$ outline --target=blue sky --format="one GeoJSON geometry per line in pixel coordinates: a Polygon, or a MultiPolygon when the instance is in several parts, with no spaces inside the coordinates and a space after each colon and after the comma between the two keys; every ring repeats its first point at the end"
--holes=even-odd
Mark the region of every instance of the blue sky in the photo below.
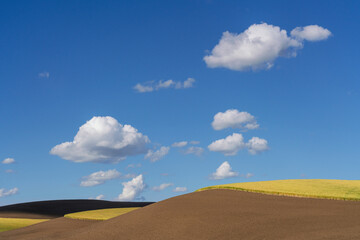
{"type": "Polygon", "coordinates": [[[324,1],[303,1],[291,4],[286,1],[30,1],[8,1],[3,3],[0,12],[0,162],[0,205],[37,200],[87,198],[104,195],[104,199],[157,201],[192,191],[204,186],[234,182],[306,178],[357,179],[360,153],[358,140],[360,116],[360,91],[358,59],[360,35],[358,30],[360,19],[358,12],[360,5],[357,1],[332,2],[324,1]],[[220,119],[221,130],[214,129],[213,120],[217,113],[226,114],[227,120],[220,119]],[[245,36],[250,37],[260,33],[260,43],[246,44],[245,36]],[[251,152],[251,141],[254,136],[261,140],[256,151],[251,152]],[[70,141],[70,147],[49,153],[55,146],[70,141]],[[126,124],[137,130],[138,133],[123,131],[126,124]],[[174,142],[188,141],[187,146],[173,147],[174,142]],[[246,129],[245,123],[259,124],[253,129],[246,129]],[[147,93],[133,87],[138,84],[147,89],[147,93]],[[152,189],[162,184],[165,188],[159,192],[152,189]],[[92,126],[98,127],[94,134],[87,132],[92,126]],[[185,192],[173,192],[177,187],[186,188],[185,192]],[[162,158],[151,162],[155,152],[162,158]],[[80,132],[79,143],[71,143],[80,132]],[[135,137],[128,143],[127,136],[135,137]],[[86,135],[78,129],[83,126],[86,135]],[[120,144],[129,144],[125,150],[120,144]],[[214,56],[209,61],[204,56],[214,56]],[[236,134],[234,139],[225,139],[236,134]]]}

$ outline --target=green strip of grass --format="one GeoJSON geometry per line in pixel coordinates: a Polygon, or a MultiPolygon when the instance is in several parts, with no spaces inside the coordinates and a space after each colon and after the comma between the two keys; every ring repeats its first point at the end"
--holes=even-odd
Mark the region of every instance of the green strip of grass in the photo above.
{"type": "Polygon", "coordinates": [[[24,227],[38,223],[43,222],[49,220],[47,219],[32,219],[14,218],[0,218],[0,232],[11,230],[24,227]]]}
{"type": "Polygon", "coordinates": [[[272,181],[250,182],[228,184],[211,186],[199,189],[198,191],[213,189],[228,189],[271,194],[290,196],[331,199],[342,200],[351,200],[360,201],[360,180],[338,180],[316,179],[304,179],[298,180],[278,180],[272,181]]]}
{"type": "Polygon", "coordinates": [[[138,208],[134,207],[136,208],[117,208],[103,209],[87,211],[79,212],[68,214],[67,213],[64,217],[68,218],[86,220],[107,220],[111,218],[116,217],[121,215],[132,211],[138,209],[138,208]]]}

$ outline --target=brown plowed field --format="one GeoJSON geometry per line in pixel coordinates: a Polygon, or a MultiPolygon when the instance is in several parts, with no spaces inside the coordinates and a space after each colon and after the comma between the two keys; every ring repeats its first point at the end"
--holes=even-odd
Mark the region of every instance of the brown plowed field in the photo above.
{"type": "MultiPolygon", "coordinates": [[[[360,239],[360,202],[348,201],[312,199],[280,196],[229,190],[209,190],[201,192],[196,192],[165,200],[106,221],[96,223],[88,227],[76,228],[77,230],[71,234],[61,236],[49,235],[50,237],[44,239],[91,240],[168,240],[172,239],[187,240],[203,240],[215,239],[219,240],[260,239],[288,240],[297,239],[309,240],[316,239],[330,239],[343,240],[360,239]]],[[[29,239],[23,237],[19,234],[12,239],[12,231],[0,233],[0,239],[14,240],[29,239]]],[[[49,228],[42,231],[52,232],[49,228]]],[[[65,222],[57,222],[59,226],[65,222]]],[[[14,231],[22,232],[21,229],[14,231]]],[[[41,222],[38,226],[45,224],[41,222]]],[[[67,231],[72,231],[70,227],[67,231]]],[[[39,236],[43,233],[38,232],[39,236]]],[[[36,225],[27,228],[35,227],[36,225]]]]}

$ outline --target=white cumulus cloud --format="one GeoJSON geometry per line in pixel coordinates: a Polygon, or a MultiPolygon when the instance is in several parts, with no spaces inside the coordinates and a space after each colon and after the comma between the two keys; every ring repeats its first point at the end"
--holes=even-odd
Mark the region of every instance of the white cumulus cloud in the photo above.
{"type": "Polygon", "coordinates": [[[171,186],[173,186],[173,183],[164,183],[158,186],[155,186],[151,189],[154,191],[161,191],[171,186]]]}
{"type": "Polygon", "coordinates": [[[159,160],[169,153],[170,147],[167,147],[163,146],[158,150],[157,151],[149,150],[145,157],[143,158],[148,159],[152,162],[158,161],[159,160]]]}
{"type": "Polygon", "coordinates": [[[18,188],[14,187],[16,188],[13,188],[9,190],[7,190],[3,188],[0,189],[0,197],[10,196],[16,194],[18,192],[18,188]]]}
{"type": "Polygon", "coordinates": [[[301,27],[297,27],[291,31],[291,36],[292,36],[301,40],[303,39],[309,41],[317,41],[326,40],[330,35],[331,37],[331,33],[329,30],[317,25],[308,25],[310,26],[301,27]]]}
{"type": "Polygon", "coordinates": [[[210,179],[216,180],[228,178],[233,177],[235,177],[239,175],[238,172],[236,172],[232,171],[232,169],[230,165],[227,161],[225,161],[216,169],[215,173],[211,174],[210,179]]]}
{"type": "Polygon", "coordinates": [[[118,195],[117,200],[122,201],[131,201],[137,198],[144,190],[146,186],[143,180],[143,178],[142,174],[138,175],[138,176],[127,182],[122,183],[123,187],[123,189],[122,193],[118,195]]]}
{"type": "Polygon", "coordinates": [[[15,162],[15,159],[13,158],[7,158],[3,160],[2,163],[3,164],[11,164],[15,162]]]}
{"type": "Polygon", "coordinates": [[[162,80],[158,81],[154,81],[143,83],[137,83],[134,87],[135,90],[140,93],[150,92],[157,91],[163,89],[167,89],[171,88],[176,89],[185,89],[193,87],[195,80],[194,78],[189,78],[184,81],[174,81],[170,79],[165,81],[162,80]]]}
{"type": "Polygon", "coordinates": [[[119,178],[121,177],[121,173],[116,170],[117,169],[114,169],[106,171],[101,171],[95,172],[87,176],[83,177],[83,180],[81,181],[80,186],[87,187],[89,187],[99,185],[105,183],[106,181],[114,179],[119,178]]]}
{"type": "Polygon", "coordinates": [[[221,130],[227,128],[234,128],[247,129],[249,130],[258,128],[259,126],[254,116],[247,112],[240,112],[236,109],[229,109],[224,112],[220,112],[215,115],[212,124],[213,129],[217,130],[221,130]]]}
{"type": "Polygon", "coordinates": [[[199,147],[198,147],[193,146],[189,147],[185,150],[182,152],[185,154],[193,154],[199,156],[201,156],[203,154],[204,150],[203,148],[199,147]]]}
{"type": "Polygon", "coordinates": [[[179,141],[181,142],[176,142],[172,144],[172,147],[183,147],[187,145],[189,143],[186,141],[179,141]]]}
{"type": "Polygon", "coordinates": [[[187,188],[185,187],[175,187],[177,188],[173,189],[173,192],[183,192],[187,191],[187,188]]]}
{"type": "Polygon", "coordinates": [[[256,137],[254,137],[250,139],[246,144],[247,147],[249,152],[250,153],[254,155],[261,152],[265,151],[269,149],[267,140],[256,137]]]}
{"type": "Polygon", "coordinates": [[[323,40],[328,33],[327,31],[323,31],[320,27],[307,26],[303,28],[296,28],[292,31],[295,32],[288,37],[287,31],[275,26],[265,23],[254,24],[240,34],[224,32],[218,44],[212,49],[211,54],[203,58],[209,68],[223,67],[233,70],[242,71],[252,69],[268,69],[272,67],[276,58],[281,57],[295,57],[297,50],[303,47],[303,40],[308,40],[312,41],[319,40],[323,40]]]}
{"type": "Polygon", "coordinates": [[[64,159],[76,162],[88,162],[111,163],[115,163],[125,159],[128,156],[147,153],[147,145],[150,141],[149,138],[130,125],[122,125],[115,119],[109,116],[104,117],[94,117],[79,128],[79,130],[74,138],[73,142],[65,142],[58,145],[51,149],[50,154],[57,155],[64,159]]]}
{"type": "Polygon", "coordinates": [[[242,135],[242,134],[237,133],[233,133],[233,134],[228,136],[224,139],[220,139],[213,142],[208,146],[209,150],[212,151],[223,153],[225,156],[229,156],[236,155],[239,150],[245,147],[244,139],[242,135]]]}

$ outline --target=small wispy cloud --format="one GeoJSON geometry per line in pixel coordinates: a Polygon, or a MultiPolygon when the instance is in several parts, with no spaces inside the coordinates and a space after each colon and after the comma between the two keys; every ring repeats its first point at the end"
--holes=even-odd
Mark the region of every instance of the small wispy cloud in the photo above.
{"type": "Polygon", "coordinates": [[[175,187],[177,188],[173,189],[173,192],[183,192],[187,191],[187,188],[185,187],[175,187]]]}
{"type": "Polygon", "coordinates": [[[13,158],[7,158],[3,160],[2,163],[3,164],[10,164],[15,163],[15,159],[13,158]]]}
{"type": "Polygon", "coordinates": [[[90,187],[98,185],[103,184],[107,181],[119,178],[131,178],[135,176],[133,174],[129,174],[123,175],[115,169],[111,169],[113,170],[103,171],[101,171],[95,172],[87,176],[84,176],[82,182],[81,180],[80,186],[85,187],[90,187]]]}
{"type": "Polygon", "coordinates": [[[139,83],[134,86],[135,91],[139,92],[140,93],[150,92],[157,91],[163,89],[171,89],[169,88],[176,89],[183,89],[192,88],[195,82],[195,78],[189,78],[184,81],[174,81],[170,79],[165,81],[162,80],[158,81],[154,81],[143,83],[139,83]]]}
{"type": "Polygon", "coordinates": [[[154,191],[161,191],[171,186],[173,186],[173,183],[164,183],[158,186],[155,186],[151,189],[154,191]]]}
{"type": "Polygon", "coordinates": [[[199,156],[201,156],[203,154],[204,150],[203,148],[199,147],[198,147],[193,146],[189,147],[185,150],[182,152],[185,154],[193,154],[199,156]]]}
{"type": "Polygon", "coordinates": [[[50,77],[50,73],[46,71],[42,72],[41,71],[38,75],[38,77],[43,78],[49,78],[50,77]]]}
{"type": "Polygon", "coordinates": [[[151,150],[148,151],[144,158],[144,159],[148,159],[152,162],[155,162],[161,159],[169,153],[170,147],[162,146],[159,150],[155,151],[151,150]]]}
{"type": "Polygon", "coordinates": [[[0,189],[0,197],[10,196],[16,194],[18,192],[18,188],[14,187],[16,188],[13,188],[9,190],[7,190],[3,188],[0,189]]]}

